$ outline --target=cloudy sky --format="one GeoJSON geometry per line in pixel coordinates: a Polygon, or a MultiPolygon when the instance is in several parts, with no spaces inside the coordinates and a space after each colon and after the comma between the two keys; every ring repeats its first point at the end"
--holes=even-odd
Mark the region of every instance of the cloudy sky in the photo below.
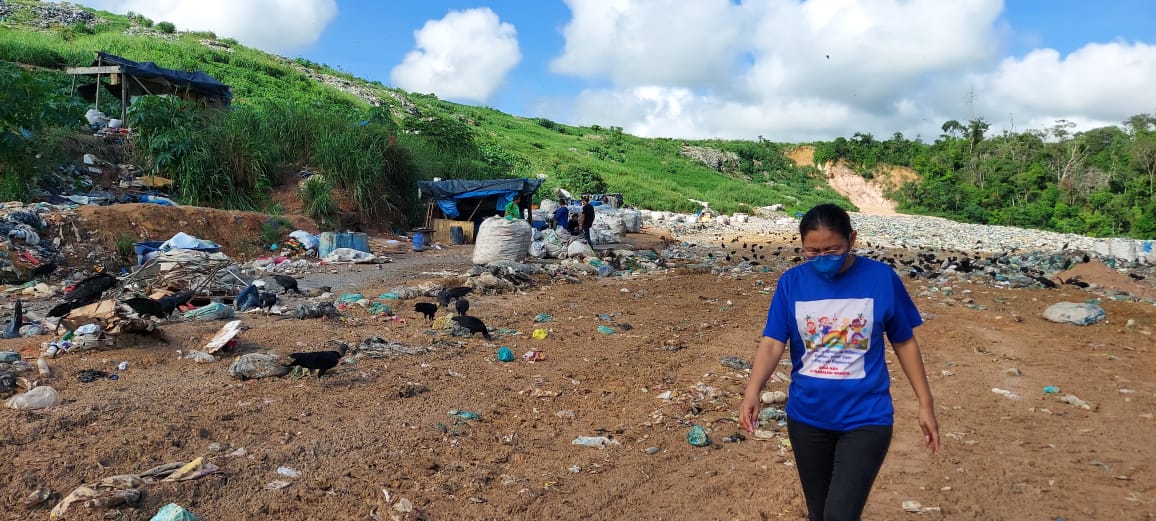
{"type": "Polygon", "coordinates": [[[277,0],[81,0],[83,4],[116,12],[135,11],[186,29],[210,30],[259,48],[293,57],[301,56],[365,78],[459,102],[573,124],[617,125],[638,136],[764,138],[789,142],[835,138],[863,130],[885,138],[897,131],[934,140],[944,120],[984,117],[994,130],[1043,128],[1062,118],[1086,128],[1118,123],[1133,114],[1156,113],[1156,2],[1147,0],[715,0],[277,0]]]}

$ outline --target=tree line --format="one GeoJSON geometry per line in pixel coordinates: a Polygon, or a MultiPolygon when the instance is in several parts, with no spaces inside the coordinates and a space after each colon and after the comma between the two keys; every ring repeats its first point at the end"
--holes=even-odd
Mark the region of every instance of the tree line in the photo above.
{"type": "Polygon", "coordinates": [[[920,174],[920,181],[903,184],[892,196],[899,204],[900,212],[936,215],[967,222],[1016,226],[1095,236],[1125,236],[1143,239],[1156,238],[1156,114],[1136,114],[1117,126],[1106,126],[1076,133],[1074,123],[1062,119],[1043,130],[1005,131],[990,136],[990,124],[981,117],[964,122],[949,120],[941,126],[942,133],[931,144],[896,133],[886,140],[877,140],[869,133],[858,132],[852,136],[814,144],[816,164],[842,159],[858,167],[870,179],[882,165],[908,166],[920,174]]]}

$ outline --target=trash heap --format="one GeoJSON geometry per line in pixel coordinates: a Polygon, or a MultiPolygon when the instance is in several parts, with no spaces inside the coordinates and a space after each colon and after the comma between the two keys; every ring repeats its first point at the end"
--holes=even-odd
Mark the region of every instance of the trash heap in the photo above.
{"type": "Polygon", "coordinates": [[[56,266],[63,264],[64,258],[59,249],[59,239],[53,240],[46,236],[47,223],[44,216],[52,212],[52,207],[48,205],[32,205],[26,206],[19,203],[6,203],[0,209],[0,282],[9,283],[20,283],[30,281],[47,274],[44,270],[55,270],[56,266]]]}

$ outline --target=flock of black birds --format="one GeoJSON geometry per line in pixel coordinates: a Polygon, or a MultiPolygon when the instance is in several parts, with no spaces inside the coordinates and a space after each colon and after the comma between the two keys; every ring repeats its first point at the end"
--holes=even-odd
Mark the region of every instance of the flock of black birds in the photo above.
{"type": "Polygon", "coordinates": [[[449,308],[452,304],[456,315],[451,318],[456,324],[469,331],[471,335],[481,333],[486,340],[493,340],[487,328],[480,318],[468,315],[470,302],[464,297],[471,292],[472,288],[460,286],[441,290],[437,294],[438,305],[428,302],[419,302],[414,304],[414,311],[425,316],[427,320],[433,320],[439,308],[449,308]]]}
{"type": "MultiPolygon", "coordinates": [[[[885,248],[865,241],[866,248],[856,249],[854,253],[887,264],[898,272],[904,273],[910,278],[936,279],[949,270],[965,274],[983,270],[987,266],[1011,264],[1010,256],[1001,254],[982,255],[949,249],[939,249],[916,252],[887,252],[885,248]]],[[[779,245],[769,250],[764,244],[743,242],[741,237],[735,236],[729,242],[720,240],[719,248],[723,250],[721,259],[727,262],[745,262],[751,266],[757,266],[768,260],[779,258],[796,264],[805,260],[800,247],[790,247],[779,245]]],[[[1045,288],[1053,289],[1065,284],[1085,289],[1090,285],[1076,276],[1068,278],[1049,278],[1043,271],[1020,265],[1017,270],[1045,288]]],[[[1091,262],[1090,255],[1085,254],[1077,258],[1069,258],[1059,267],[1059,271],[1065,271],[1078,264],[1091,262]]],[[[1136,273],[1128,273],[1129,277],[1137,281],[1144,280],[1146,276],[1136,273]]],[[[799,237],[795,235],[790,238],[791,243],[798,241],[799,237]]],[[[715,253],[707,253],[708,258],[718,258],[715,253]]],[[[1068,249],[1066,244],[1061,247],[1061,251],[1068,249]]],[[[716,239],[723,238],[719,234],[716,239]]]]}

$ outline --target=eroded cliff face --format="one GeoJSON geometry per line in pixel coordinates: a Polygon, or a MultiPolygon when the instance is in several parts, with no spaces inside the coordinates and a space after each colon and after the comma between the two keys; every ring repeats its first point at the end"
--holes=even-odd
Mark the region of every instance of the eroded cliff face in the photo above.
{"type": "MultiPolygon", "coordinates": [[[[899,187],[905,182],[917,180],[919,175],[910,168],[886,165],[878,167],[873,178],[868,180],[844,162],[838,161],[816,165],[826,176],[828,185],[837,192],[846,197],[864,213],[875,215],[896,215],[897,203],[886,196],[887,192],[899,187]]],[[[800,146],[787,153],[788,157],[800,166],[814,165],[814,149],[809,146],[800,146]]]]}

